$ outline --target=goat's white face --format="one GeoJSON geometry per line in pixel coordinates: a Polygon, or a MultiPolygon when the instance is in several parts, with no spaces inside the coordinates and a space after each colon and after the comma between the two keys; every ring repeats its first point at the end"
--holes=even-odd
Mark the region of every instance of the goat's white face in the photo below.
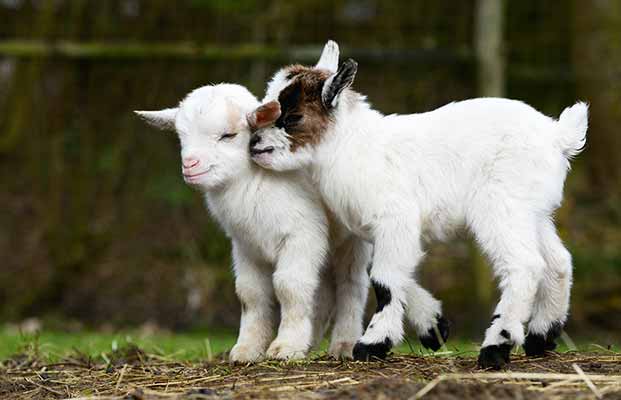
{"type": "Polygon", "coordinates": [[[333,111],[336,107],[342,92],[352,84],[358,65],[352,60],[345,61],[338,70],[338,45],[330,40],[326,45],[319,61],[315,67],[307,67],[296,65],[286,67],[276,73],[268,87],[264,104],[248,115],[248,122],[253,134],[250,144],[250,151],[253,161],[265,168],[281,171],[305,168],[312,160],[315,146],[320,143],[333,120],[333,111]]]}
{"type": "Polygon", "coordinates": [[[248,151],[250,135],[246,119],[246,113],[258,105],[257,99],[244,88],[238,85],[221,84],[213,86],[206,86],[194,91],[176,108],[150,112],[136,112],[149,123],[163,129],[174,127],[178,134],[181,146],[181,172],[186,183],[202,190],[214,190],[226,185],[248,169],[250,161],[248,151]]]}

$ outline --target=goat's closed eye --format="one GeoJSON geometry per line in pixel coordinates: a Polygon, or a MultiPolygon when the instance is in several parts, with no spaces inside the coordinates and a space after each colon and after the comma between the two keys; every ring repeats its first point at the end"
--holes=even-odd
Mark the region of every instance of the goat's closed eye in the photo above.
{"type": "Polygon", "coordinates": [[[235,138],[233,137],[237,136],[237,133],[226,133],[222,135],[221,135],[219,139],[219,141],[230,139],[235,138]]]}

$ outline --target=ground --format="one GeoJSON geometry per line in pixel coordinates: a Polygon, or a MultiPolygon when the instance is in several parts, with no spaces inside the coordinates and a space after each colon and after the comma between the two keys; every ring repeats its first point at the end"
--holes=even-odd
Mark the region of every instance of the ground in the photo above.
{"type": "MultiPolygon", "coordinates": [[[[40,337],[27,340],[19,353],[4,359],[0,364],[0,399],[53,399],[77,397],[85,399],[143,399],[148,400],[171,399],[364,399],[420,398],[429,399],[589,399],[594,398],[621,399],[621,353],[594,345],[585,351],[566,351],[548,354],[545,358],[529,359],[519,354],[514,355],[510,368],[501,372],[484,372],[476,369],[476,352],[472,350],[460,351],[456,348],[435,354],[414,351],[393,354],[387,360],[368,363],[334,361],[322,353],[313,354],[308,360],[293,362],[268,361],[252,365],[232,365],[226,362],[226,353],[216,354],[209,343],[224,346],[230,339],[214,340],[198,345],[203,349],[184,360],[183,354],[141,349],[133,342],[113,340],[109,351],[88,354],[74,350],[62,356],[41,351],[47,347],[40,337]]],[[[142,340],[143,345],[149,348],[149,343],[142,340]]]]}
{"type": "Polygon", "coordinates": [[[269,361],[253,365],[231,365],[224,361],[198,362],[171,361],[159,356],[146,354],[137,347],[129,347],[111,353],[108,362],[95,363],[91,358],[77,355],[52,364],[43,363],[25,356],[17,356],[5,361],[0,371],[0,399],[53,399],[75,397],[94,399],[207,399],[221,398],[242,399],[378,399],[405,398],[448,399],[561,399],[594,398],[598,395],[613,399],[621,399],[621,355],[600,353],[594,354],[581,354],[575,353],[553,354],[541,359],[515,358],[509,370],[500,373],[482,372],[476,369],[474,358],[461,356],[443,357],[408,355],[394,355],[387,360],[368,363],[334,361],[324,357],[290,363],[269,361]]]}

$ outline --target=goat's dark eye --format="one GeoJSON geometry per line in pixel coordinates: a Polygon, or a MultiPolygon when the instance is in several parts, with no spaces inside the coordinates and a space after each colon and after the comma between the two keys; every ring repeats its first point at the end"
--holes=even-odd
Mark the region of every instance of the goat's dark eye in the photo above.
{"type": "Polygon", "coordinates": [[[302,115],[297,114],[294,114],[286,116],[285,121],[284,120],[285,125],[293,125],[297,123],[302,119],[302,115]]]}
{"type": "Polygon", "coordinates": [[[219,141],[230,139],[235,137],[236,135],[237,137],[237,133],[226,133],[222,135],[221,135],[219,139],[219,141]]]}

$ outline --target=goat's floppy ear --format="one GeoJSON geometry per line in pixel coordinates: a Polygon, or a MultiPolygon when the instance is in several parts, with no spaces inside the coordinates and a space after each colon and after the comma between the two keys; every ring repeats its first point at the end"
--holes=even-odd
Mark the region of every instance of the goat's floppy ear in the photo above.
{"type": "Polygon", "coordinates": [[[157,111],[134,111],[138,116],[150,125],[163,130],[175,130],[175,119],[179,108],[169,108],[157,111]]]}
{"type": "Polygon", "coordinates": [[[352,59],[349,59],[343,62],[337,72],[328,78],[323,85],[322,94],[322,104],[328,109],[334,108],[336,106],[339,96],[343,90],[352,85],[357,71],[357,62],[352,59]]]}
{"type": "Polygon", "coordinates": [[[335,41],[329,40],[325,45],[319,60],[315,66],[316,69],[324,69],[329,71],[332,73],[336,73],[338,68],[339,52],[339,46],[335,41]]]}
{"type": "Polygon", "coordinates": [[[247,115],[247,120],[249,128],[253,132],[264,127],[266,127],[272,124],[280,117],[281,113],[280,103],[275,100],[264,104],[260,106],[252,112],[247,115]]]}

